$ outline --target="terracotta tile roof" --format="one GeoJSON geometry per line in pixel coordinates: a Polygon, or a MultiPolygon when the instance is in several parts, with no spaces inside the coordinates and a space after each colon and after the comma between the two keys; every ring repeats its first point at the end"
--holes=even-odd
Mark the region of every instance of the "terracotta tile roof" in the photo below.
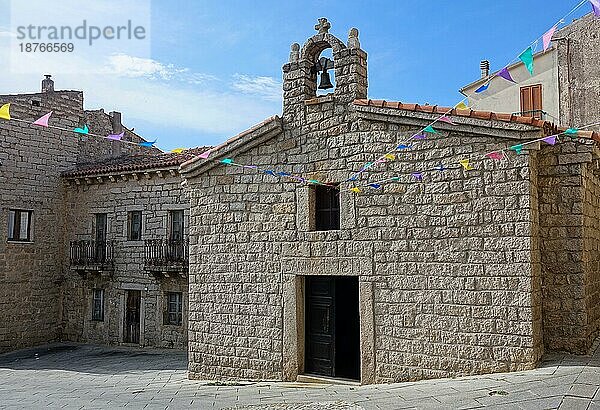
{"type": "Polygon", "coordinates": [[[531,117],[522,116],[506,113],[498,113],[487,111],[477,111],[469,109],[464,110],[447,107],[413,104],[409,104],[398,102],[393,102],[382,100],[360,99],[354,100],[354,104],[360,106],[367,106],[396,109],[417,112],[429,113],[442,115],[446,113],[448,116],[465,117],[487,120],[494,120],[506,122],[523,124],[543,128],[550,126],[555,127],[552,122],[542,120],[531,117]]]}
{"type": "Polygon", "coordinates": [[[114,174],[114,173],[138,171],[162,169],[167,168],[177,168],[183,163],[193,158],[199,154],[211,148],[210,146],[205,146],[189,149],[181,153],[164,153],[153,155],[135,155],[123,156],[94,162],[78,164],[74,169],[63,172],[62,176],[66,178],[72,178],[99,175],[114,174]]]}

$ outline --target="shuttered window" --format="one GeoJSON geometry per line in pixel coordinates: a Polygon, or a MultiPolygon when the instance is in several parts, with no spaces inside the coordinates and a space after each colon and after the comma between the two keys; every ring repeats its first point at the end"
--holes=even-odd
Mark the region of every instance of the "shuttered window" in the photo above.
{"type": "Polygon", "coordinates": [[[128,240],[134,241],[138,241],[142,239],[142,211],[132,211],[128,213],[128,240]]]}
{"type": "Polygon", "coordinates": [[[10,209],[8,212],[8,228],[7,237],[9,241],[22,241],[26,242],[31,240],[31,225],[33,212],[29,210],[10,209]]]}
{"type": "Polygon", "coordinates": [[[531,116],[537,118],[541,118],[543,109],[542,102],[542,88],[541,84],[531,86],[521,87],[520,92],[521,114],[527,116],[531,116]]]}

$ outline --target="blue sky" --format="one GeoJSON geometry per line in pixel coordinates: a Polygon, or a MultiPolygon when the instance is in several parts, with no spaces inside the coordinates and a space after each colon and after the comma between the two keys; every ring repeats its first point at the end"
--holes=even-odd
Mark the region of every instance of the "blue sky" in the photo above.
{"type": "MultiPolygon", "coordinates": [[[[85,91],[86,107],[122,111],[124,123],[149,139],[158,138],[158,146],[163,149],[215,144],[267,117],[281,112],[280,87],[282,66],[288,59],[290,43],[302,43],[315,32],[313,28],[318,17],[327,17],[332,25],[330,32],[344,41],[351,26],[359,29],[362,48],[368,53],[369,97],[407,102],[452,105],[461,99],[457,89],[479,77],[479,60],[490,59],[493,70],[501,68],[575,6],[579,1],[536,0],[488,2],[465,0],[459,2],[439,1],[326,1],[151,1],[151,54],[141,57],[122,54],[110,56],[103,62],[107,69],[100,74],[66,73],[55,74],[57,89],[81,89],[85,91]]],[[[0,93],[32,92],[39,89],[39,81],[49,67],[39,67],[39,75],[12,70],[0,79],[0,93]]],[[[0,69],[3,63],[2,54],[9,46],[10,24],[5,13],[0,19],[0,69]]],[[[31,0],[32,13],[41,12],[50,2],[41,2],[39,7],[31,0]]],[[[589,12],[591,8],[587,3],[567,21],[589,12]]],[[[117,1],[109,11],[118,17],[121,3],[117,1]]],[[[85,3],[79,2],[79,8],[74,8],[73,18],[80,16],[85,3]]],[[[0,0],[0,8],[10,7],[10,0],[0,0]]]]}

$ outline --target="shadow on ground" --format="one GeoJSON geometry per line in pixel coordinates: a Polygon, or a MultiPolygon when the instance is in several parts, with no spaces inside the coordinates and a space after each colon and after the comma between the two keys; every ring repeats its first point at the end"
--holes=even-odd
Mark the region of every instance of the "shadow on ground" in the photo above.
{"type": "Polygon", "coordinates": [[[68,343],[56,343],[47,345],[21,350],[0,355],[0,368],[16,370],[61,370],[88,373],[105,374],[111,374],[127,372],[151,370],[187,370],[187,352],[167,349],[154,349],[130,347],[113,347],[68,343]]]}

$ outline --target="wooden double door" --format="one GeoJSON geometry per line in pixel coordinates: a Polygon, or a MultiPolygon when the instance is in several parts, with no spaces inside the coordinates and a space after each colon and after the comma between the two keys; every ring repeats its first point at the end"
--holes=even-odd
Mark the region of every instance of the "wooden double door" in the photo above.
{"type": "Polygon", "coordinates": [[[360,333],[358,283],[358,277],[332,276],[306,276],[305,284],[305,373],[347,379],[360,380],[360,333]]]}

